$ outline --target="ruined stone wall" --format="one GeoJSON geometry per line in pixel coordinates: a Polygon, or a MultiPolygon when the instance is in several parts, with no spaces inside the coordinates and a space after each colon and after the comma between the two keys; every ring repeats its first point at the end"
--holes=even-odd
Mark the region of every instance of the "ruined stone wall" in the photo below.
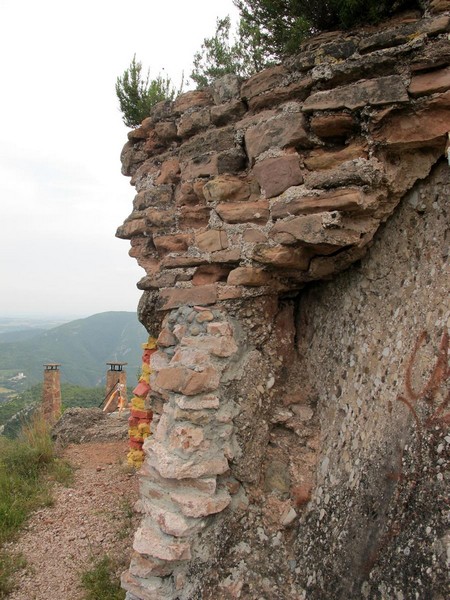
{"type": "Polygon", "coordinates": [[[450,4],[441,0],[430,2],[426,14],[408,13],[378,29],[320,36],[309,41],[294,58],[242,82],[232,75],[217,81],[209,90],[184,94],[173,103],[160,103],[138,129],[131,132],[122,154],[123,170],[137,190],[132,212],[117,233],[131,242],[131,254],[147,272],[138,285],[144,292],[139,308],[140,320],[158,340],[158,351],[151,357],[151,407],[155,414],[152,436],[144,444],[146,459],[141,474],[142,524],[135,537],[133,560],[122,580],[129,600],[257,598],[289,599],[380,598],[445,598],[443,504],[445,477],[445,382],[448,272],[444,272],[449,168],[443,160],[450,123],[450,4]],[[423,345],[411,359],[417,339],[423,345]]]}
{"type": "Polygon", "coordinates": [[[413,189],[379,235],[366,258],[328,284],[316,285],[303,295],[298,315],[298,359],[317,397],[321,431],[320,455],[313,498],[296,534],[295,551],[298,558],[297,580],[309,593],[307,598],[443,598],[448,596],[450,535],[448,516],[450,445],[449,429],[448,340],[450,317],[448,250],[450,167],[443,160],[429,178],[413,189]]]}

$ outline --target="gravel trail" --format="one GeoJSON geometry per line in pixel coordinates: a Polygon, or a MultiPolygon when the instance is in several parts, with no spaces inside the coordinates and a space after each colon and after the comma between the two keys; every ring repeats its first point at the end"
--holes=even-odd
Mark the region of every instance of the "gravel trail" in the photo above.
{"type": "Polygon", "coordinates": [[[107,554],[120,563],[118,570],[124,570],[128,564],[136,516],[132,516],[132,508],[138,496],[136,475],[124,466],[127,449],[127,440],[69,445],[62,454],[75,468],[74,481],[70,488],[56,484],[53,492],[54,504],[37,511],[32,515],[16,542],[8,545],[9,550],[23,554],[27,566],[16,574],[17,589],[7,597],[11,600],[83,600],[83,591],[80,587],[80,573],[89,568],[95,560],[107,554]]]}

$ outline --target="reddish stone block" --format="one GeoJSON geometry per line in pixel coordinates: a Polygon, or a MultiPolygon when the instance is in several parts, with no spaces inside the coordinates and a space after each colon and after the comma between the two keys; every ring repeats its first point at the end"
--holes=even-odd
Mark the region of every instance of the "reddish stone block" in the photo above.
{"type": "Polygon", "coordinates": [[[248,100],[260,94],[271,90],[279,84],[290,74],[285,67],[281,65],[276,66],[267,68],[249,78],[241,87],[241,96],[248,100]]]}
{"type": "Polygon", "coordinates": [[[191,181],[184,181],[179,185],[177,187],[175,193],[175,202],[177,206],[192,205],[198,204],[198,197],[194,189],[194,183],[191,181]]]}
{"type": "Polygon", "coordinates": [[[174,103],[174,111],[179,113],[183,113],[189,109],[198,108],[204,107],[212,104],[212,99],[211,94],[207,91],[194,90],[185,93],[178,96],[174,103]]]}
{"type": "Polygon", "coordinates": [[[217,300],[217,291],[215,285],[211,284],[189,288],[172,288],[162,289],[160,293],[160,297],[162,301],[160,308],[162,310],[166,310],[185,305],[205,305],[214,304],[217,300]]]}
{"type": "Polygon", "coordinates": [[[236,286],[240,285],[253,286],[260,286],[269,284],[272,280],[271,276],[267,272],[260,268],[254,267],[239,267],[230,272],[227,280],[227,284],[236,286]]]}
{"type": "Polygon", "coordinates": [[[211,177],[219,174],[218,158],[218,154],[215,153],[211,154],[205,154],[201,156],[195,157],[195,159],[182,163],[181,172],[183,181],[191,180],[202,177],[211,177]]]}
{"type": "Polygon", "coordinates": [[[186,367],[170,367],[161,369],[156,376],[155,383],[156,386],[168,390],[184,394],[188,396],[194,395],[215,390],[219,384],[219,374],[213,366],[209,365],[204,368],[203,371],[195,371],[186,367]]]}
{"type": "Polygon", "coordinates": [[[250,161],[252,162],[262,153],[272,147],[281,148],[298,146],[307,147],[311,146],[306,129],[306,123],[303,115],[299,112],[286,112],[276,116],[266,121],[262,121],[256,125],[248,129],[245,134],[245,143],[250,161]]]}
{"type": "Polygon", "coordinates": [[[280,194],[290,187],[303,183],[303,178],[300,166],[298,154],[290,154],[284,156],[266,159],[256,164],[253,171],[256,178],[266,197],[270,198],[280,194]]]}
{"type": "Polygon", "coordinates": [[[357,189],[344,189],[333,190],[319,195],[301,195],[287,199],[285,202],[282,196],[272,203],[271,210],[271,214],[274,219],[283,218],[292,215],[302,214],[325,211],[350,211],[361,210],[364,206],[365,197],[361,190],[357,189]]]}
{"type": "Polygon", "coordinates": [[[200,179],[193,182],[193,190],[200,204],[205,204],[205,198],[203,189],[205,185],[205,180],[200,179]]]}
{"type": "Polygon", "coordinates": [[[149,228],[158,229],[174,226],[176,216],[174,211],[169,209],[167,210],[159,210],[155,208],[148,208],[145,212],[146,219],[146,223],[149,228]]]}
{"type": "Polygon", "coordinates": [[[307,168],[311,171],[326,169],[331,169],[338,166],[343,162],[359,158],[366,158],[368,155],[366,147],[360,144],[352,144],[338,151],[321,150],[321,149],[313,150],[304,161],[307,168]]]}
{"type": "Polygon", "coordinates": [[[195,236],[195,243],[197,247],[201,250],[205,252],[213,252],[225,249],[228,247],[228,240],[226,232],[222,230],[211,229],[204,232],[200,233],[195,236]]]}
{"type": "Polygon", "coordinates": [[[218,300],[222,300],[237,299],[243,297],[243,288],[240,286],[221,285],[218,289],[218,300]]]}
{"type": "Polygon", "coordinates": [[[207,332],[212,335],[217,336],[233,336],[233,331],[230,323],[226,321],[222,322],[217,322],[211,323],[207,325],[207,332]]]}
{"type": "Polygon", "coordinates": [[[178,136],[182,138],[189,137],[205,129],[209,126],[211,121],[209,109],[205,108],[197,111],[184,114],[178,123],[177,132],[178,136]]]}
{"type": "Polygon", "coordinates": [[[411,95],[416,97],[418,96],[427,95],[439,92],[444,92],[450,88],[450,67],[415,76],[412,80],[408,90],[411,95]]]}
{"type": "Polygon", "coordinates": [[[157,137],[163,142],[167,144],[177,139],[177,131],[174,121],[162,121],[155,124],[154,129],[157,137]]]}
{"type": "Polygon", "coordinates": [[[148,229],[145,219],[139,218],[125,221],[123,225],[118,228],[115,235],[119,238],[124,239],[130,239],[135,236],[143,235],[148,229]]]}
{"type": "Polygon", "coordinates": [[[196,229],[208,225],[210,214],[210,209],[205,206],[183,206],[181,209],[181,213],[179,221],[179,226],[184,229],[191,228],[196,229]]]}
{"type": "Polygon", "coordinates": [[[165,329],[162,329],[158,337],[157,342],[158,346],[167,347],[173,346],[176,345],[177,341],[175,337],[170,331],[168,328],[163,328],[165,329]]]}
{"type": "Polygon", "coordinates": [[[346,137],[352,133],[355,128],[356,124],[354,119],[351,115],[343,113],[344,114],[330,115],[321,115],[311,118],[310,124],[313,132],[319,137],[326,139],[346,137]]]}
{"type": "Polygon", "coordinates": [[[251,196],[251,187],[249,182],[241,178],[231,175],[221,175],[206,183],[203,190],[205,198],[208,202],[219,202],[232,200],[233,201],[238,201],[245,200],[251,196]]]}
{"type": "Polygon", "coordinates": [[[345,108],[352,110],[363,107],[367,105],[380,105],[403,102],[408,102],[409,98],[401,77],[396,75],[370,80],[365,80],[352,84],[324,91],[320,91],[313,94],[306,99],[303,105],[303,111],[308,112],[318,110],[335,110],[345,108]]]}
{"type": "Polygon", "coordinates": [[[210,335],[212,336],[192,337],[185,337],[182,341],[182,345],[185,346],[203,351],[219,357],[228,357],[235,353],[238,349],[235,341],[232,335],[220,335],[222,336],[210,335]]]}
{"type": "Polygon", "coordinates": [[[269,247],[265,246],[258,246],[254,252],[253,257],[257,262],[282,268],[295,268],[303,271],[308,269],[311,256],[311,252],[305,248],[296,248],[280,246],[269,247]]]}
{"type": "Polygon", "coordinates": [[[450,10],[450,0],[432,0],[430,6],[430,10],[432,13],[436,13],[443,12],[449,10],[450,10]]]}
{"type": "Polygon", "coordinates": [[[246,229],[244,232],[243,237],[244,241],[250,243],[259,243],[267,241],[267,237],[263,232],[258,230],[259,229],[246,229]]]}
{"type": "Polygon", "coordinates": [[[309,75],[287,85],[282,85],[275,87],[264,93],[251,98],[248,103],[251,111],[258,111],[262,109],[280,104],[291,99],[299,100],[303,100],[307,97],[314,82],[309,75]]]}
{"type": "Polygon", "coordinates": [[[208,261],[205,257],[198,257],[187,254],[188,255],[167,256],[161,260],[160,264],[161,268],[186,268],[193,267],[204,264],[208,261]]]}
{"type": "Polygon", "coordinates": [[[226,281],[227,278],[230,271],[230,268],[224,266],[212,264],[210,265],[204,265],[197,268],[192,279],[192,284],[195,286],[202,286],[215,283],[221,281],[226,281]]]}
{"type": "Polygon", "coordinates": [[[335,213],[322,212],[314,214],[295,217],[286,221],[278,221],[271,230],[270,234],[273,239],[282,243],[290,243],[298,241],[316,251],[322,253],[327,253],[332,252],[334,248],[354,245],[360,243],[362,231],[357,227],[350,227],[350,225],[355,225],[355,221],[345,220],[341,221],[335,213]]]}
{"type": "Polygon", "coordinates": [[[445,138],[449,130],[450,116],[450,90],[423,102],[413,113],[409,110],[400,110],[382,117],[379,125],[374,128],[374,137],[377,142],[381,142],[397,149],[408,148],[420,148],[433,145],[440,146],[445,144],[445,138]]]}
{"type": "Polygon", "coordinates": [[[135,211],[140,211],[150,207],[164,207],[170,204],[173,198],[173,188],[172,184],[162,184],[157,187],[153,186],[149,189],[141,189],[139,193],[135,197],[133,201],[133,207],[135,211]]]}
{"type": "Polygon", "coordinates": [[[223,203],[217,206],[216,210],[219,216],[227,223],[244,223],[248,222],[259,223],[266,223],[269,217],[269,205],[267,201],[260,201],[258,202],[223,203]]]}
{"type": "Polygon", "coordinates": [[[239,247],[235,247],[237,248],[232,248],[220,251],[215,252],[211,257],[215,262],[220,263],[235,263],[239,261],[241,257],[241,251],[239,247]]]}
{"type": "Polygon", "coordinates": [[[153,236],[153,242],[156,248],[160,253],[172,252],[182,252],[187,250],[192,240],[192,236],[188,234],[172,234],[174,235],[158,236],[153,236]]]}
{"type": "Polygon", "coordinates": [[[178,159],[174,158],[166,161],[161,165],[160,173],[155,182],[158,185],[165,184],[178,183],[180,176],[180,164],[178,159]]]}
{"type": "Polygon", "coordinates": [[[211,120],[214,125],[219,126],[225,125],[237,119],[246,113],[246,109],[245,105],[241,100],[235,99],[220,105],[212,107],[210,112],[211,116],[211,120]]]}

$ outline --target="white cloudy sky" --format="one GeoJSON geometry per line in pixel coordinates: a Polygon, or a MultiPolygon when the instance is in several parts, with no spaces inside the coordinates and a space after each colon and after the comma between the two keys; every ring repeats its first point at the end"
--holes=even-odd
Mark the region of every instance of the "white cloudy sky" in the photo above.
{"type": "Polygon", "coordinates": [[[144,273],[128,255],[129,243],[114,237],[116,228],[130,212],[134,190],[120,173],[119,155],[128,131],[121,119],[114,88],[116,77],[124,72],[134,54],[155,77],[162,68],[178,83],[183,72],[190,74],[193,56],[204,38],[213,34],[217,16],[237,15],[231,0],[173,0],[157,2],[150,0],[79,0],[72,2],[57,0],[0,0],[0,316],[28,315],[39,316],[83,316],[109,310],[135,310],[141,293],[134,286],[144,273]]]}

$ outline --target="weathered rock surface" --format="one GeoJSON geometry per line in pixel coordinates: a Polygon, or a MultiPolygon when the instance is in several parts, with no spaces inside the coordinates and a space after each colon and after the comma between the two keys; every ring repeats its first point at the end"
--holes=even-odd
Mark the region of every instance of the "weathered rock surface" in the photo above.
{"type": "Polygon", "coordinates": [[[67,408],[52,429],[52,437],[58,445],[64,446],[70,443],[75,443],[79,444],[94,441],[113,441],[127,438],[127,420],[129,415],[127,410],[120,414],[116,412],[108,414],[103,412],[100,408],[67,408]]]}

